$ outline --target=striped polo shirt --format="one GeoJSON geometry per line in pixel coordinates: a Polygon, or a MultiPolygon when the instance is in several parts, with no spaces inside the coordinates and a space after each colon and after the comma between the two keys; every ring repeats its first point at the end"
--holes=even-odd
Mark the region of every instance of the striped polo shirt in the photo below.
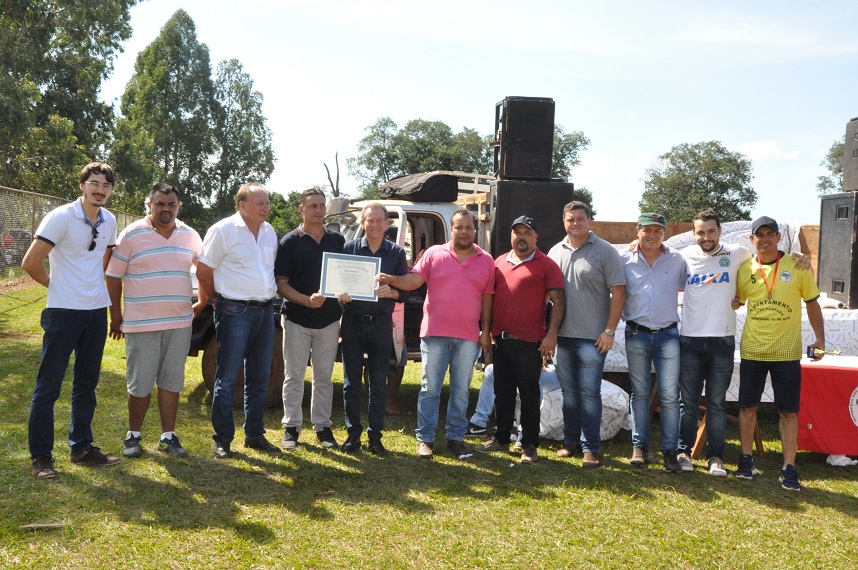
{"type": "Polygon", "coordinates": [[[202,240],[197,232],[177,219],[175,232],[168,238],[163,237],[152,226],[150,215],[125,228],[120,234],[108,265],[106,273],[109,277],[124,278],[124,304],[122,333],[146,332],[181,328],[191,326],[193,317],[192,304],[192,283],[190,273],[193,262],[199,258],[202,250],[202,240]]]}

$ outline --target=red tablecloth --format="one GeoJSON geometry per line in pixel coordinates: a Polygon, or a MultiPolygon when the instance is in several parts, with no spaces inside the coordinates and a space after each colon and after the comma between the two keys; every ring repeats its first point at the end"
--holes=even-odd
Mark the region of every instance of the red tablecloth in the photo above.
{"type": "Polygon", "coordinates": [[[818,361],[802,360],[802,385],[800,402],[798,444],[798,449],[833,454],[854,455],[858,454],[858,357],[829,355],[818,361]]]}

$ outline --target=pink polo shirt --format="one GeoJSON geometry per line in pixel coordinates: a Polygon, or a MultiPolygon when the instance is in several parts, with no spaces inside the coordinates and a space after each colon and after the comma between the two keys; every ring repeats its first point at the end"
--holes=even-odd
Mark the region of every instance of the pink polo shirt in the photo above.
{"type": "Polygon", "coordinates": [[[451,243],[429,247],[411,270],[423,277],[427,283],[427,294],[423,309],[423,317],[420,333],[421,338],[428,337],[446,337],[459,338],[475,342],[479,342],[480,332],[479,322],[481,311],[483,294],[494,294],[495,265],[491,256],[475,244],[476,253],[461,263],[451,243]]]}
{"type": "Polygon", "coordinates": [[[124,278],[124,310],[121,330],[125,333],[146,332],[174,329],[191,326],[193,317],[192,304],[192,284],[190,273],[194,260],[198,259],[202,250],[202,241],[197,232],[180,221],[176,221],[176,229],[169,238],[165,238],[153,229],[149,215],[125,228],[120,235],[109,262],[106,272],[109,277],[124,278]]]}

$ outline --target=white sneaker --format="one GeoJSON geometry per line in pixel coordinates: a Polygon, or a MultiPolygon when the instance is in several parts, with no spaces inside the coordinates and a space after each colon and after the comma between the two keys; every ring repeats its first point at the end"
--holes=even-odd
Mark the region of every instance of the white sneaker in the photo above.
{"type": "Polygon", "coordinates": [[[836,466],[853,466],[858,464],[858,461],[850,459],[850,458],[844,455],[836,455],[832,454],[827,457],[826,461],[829,465],[836,466]]]}
{"type": "Polygon", "coordinates": [[[725,477],[729,474],[724,467],[721,458],[714,457],[709,459],[709,469],[710,475],[715,476],[721,477],[725,477]]]}
{"type": "Polygon", "coordinates": [[[684,453],[679,453],[677,456],[677,461],[681,470],[688,472],[693,472],[694,468],[690,458],[688,454],[684,453]]]}

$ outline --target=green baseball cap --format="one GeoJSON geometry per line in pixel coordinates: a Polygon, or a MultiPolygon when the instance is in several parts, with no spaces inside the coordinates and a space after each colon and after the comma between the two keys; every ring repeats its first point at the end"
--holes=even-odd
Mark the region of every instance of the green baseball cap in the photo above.
{"type": "Polygon", "coordinates": [[[644,212],[639,216],[638,221],[638,226],[659,225],[666,228],[666,224],[664,216],[660,214],[652,212],[644,212]]]}

